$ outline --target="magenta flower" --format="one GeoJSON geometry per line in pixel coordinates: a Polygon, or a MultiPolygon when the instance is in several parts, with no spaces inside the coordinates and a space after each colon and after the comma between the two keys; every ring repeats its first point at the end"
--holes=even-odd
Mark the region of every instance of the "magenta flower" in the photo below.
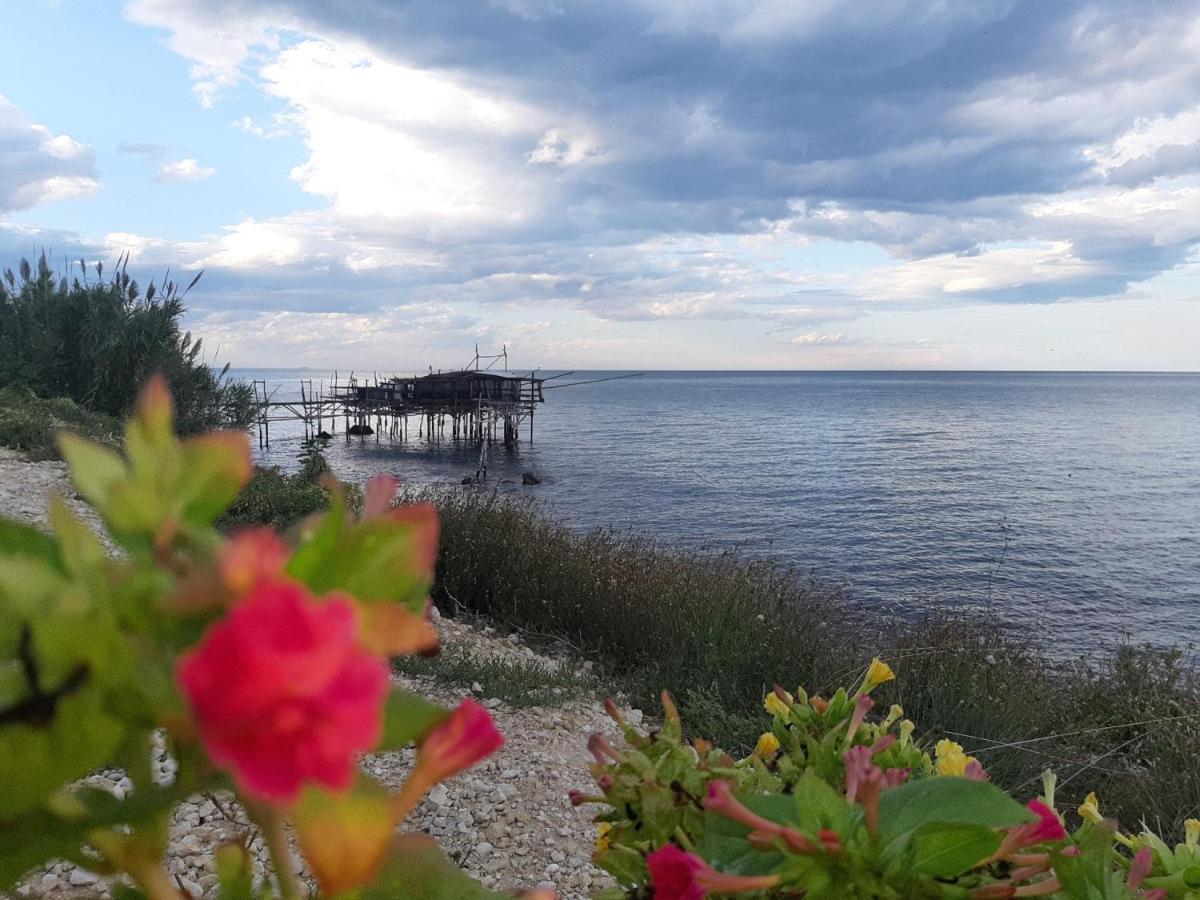
{"type": "Polygon", "coordinates": [[[498,750],[505,742],[486,709],[470,698],[463,700],[455,710],[424,739],[419,748],[417,768],[423,777],[434,783],[445,779],[472,766],[498,750]]]}
{"type": "Polygon", "coordinates": [[[213,763],[230,771],[246,794],[271,802],[291,802],[304,784],[312,782],[334,790],[348,789],[354,776],[356,755],[373,747],[381,735],[383,704],[388,688],[388,671],[384,661],[364,651],[358,640],[355,607],[349,598],[316,599],[300,584],[281,580],[258,583],[228,615],[211,626],[198,645],[181,656],[176,679],[190,706],[201,742],[213,763]]]}
{"type": "Polygon", "coordinates": [[[709,868],[704,861],[672,844],[666,845],[649,854],[646,861],[649,869],[655,900],[703,900],[707,892],[696,880],[698,874],[709,868]]]}
{"type": "Polygon", "coordinates": [[[1029,846],[1044,843],[1066,840],[1067,834],[1056,812],[1040,799],[1034,799],[1027,804],[1027,808],[1038,817],[1038,821],[1020,827],[1021,846],[1029,846]]]}
{"type": "Polygon", "coordinates": [[[755,876],[725,875],[714,870],[703,860],[693,854],[688,853],[673,844],[667,844],[648,855],[646,860],[650,873],[654,900],[703,900],[712,893],[727,894],[768,890],[779,884],[779,875],[755,876]]]}

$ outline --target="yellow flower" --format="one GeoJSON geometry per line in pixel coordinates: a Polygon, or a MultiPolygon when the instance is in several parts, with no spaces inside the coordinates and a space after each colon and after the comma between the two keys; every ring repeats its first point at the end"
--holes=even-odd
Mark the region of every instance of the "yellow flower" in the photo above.
{"type": "Polygon", "coordinates": [[[1093,824],[1098,824],[1103,821],[1103,817],[1100,812],[1096,793],[1094,791],[1089,793],[1082,804],[1078,807],[1077,812],[1082,819],[1093,824]]]}
{"type": "Polygon", "coordinates": [[[1185,841],[1187,846],[1191,851],[1195,852],[1200,844],[1200,819],[1189,819],[1185,821],[1185,841]]]}
{"type": "Polygon", "coordinates": [[[904,710],[899,704],[893,704],[890,708],[888,714],[880,725],[885,729],[890,728],[892,724],[901,719],[904,715],[904,710]]]}
{"type": "Polygon", "coordinates": [[[757,741],[755,752],[759,757],[765,758],[776,754],[780,748],[780,742],[774,733],[770,732],[764,732],[757,741]]]}
{"type": "Polygon", "coordinates": [[[601,853],[609,849],[611,845],[611,833],[614,826],[608,822],[600,822],[597,829],[596,846],[596,852],[601,853]]]}
{"type": "Polygon", "coordinates": [[[936,761],[935,770],[938,775],[947,776],[963,776],[969,763],[976,761],[973,757],[968,756],[961,745],[951,740],[943,739],[937,743],[935,749],[936,761]]]}
{"type": "Polygon", "coordinates": [[[861,691],[868,692],[879,685],[894,679],[895,674],[889,665],[876,656],[872,661],[865,677],[861,691]]]}
{"type": "Polygon", "coordinates": [[[915,723],[907,719],[903,719],[899,724],[898,728],[900,736],[900,745],[905,748],[910,743],[912,735],[915,730],[915,723]]]}
{"type": "Polygon", "coordinates": [[[780,697],[779,694],[773,691],[767,694],[764,699],[764,707],[767,712],[773,716],[785,715],[789,712],[791,705],[791,695],[787,695],[787,700],[780,697]]]}

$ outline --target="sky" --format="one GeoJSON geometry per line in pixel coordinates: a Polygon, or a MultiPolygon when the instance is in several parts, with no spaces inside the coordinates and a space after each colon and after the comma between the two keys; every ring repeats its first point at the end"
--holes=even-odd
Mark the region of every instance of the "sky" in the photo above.
{"type": "Polygon", "coordinates": [[[1200,370],[1200,0],[963,0],[413,0],[16,0],[20,25],[0,56],[0,265],[43,252],[72,278],[87,263],[129,255],[129,271],[143,283],[203,270],[186,321],[219,364],[406,370],[462,365],[503,345],[522,368],[1200,370]]]}

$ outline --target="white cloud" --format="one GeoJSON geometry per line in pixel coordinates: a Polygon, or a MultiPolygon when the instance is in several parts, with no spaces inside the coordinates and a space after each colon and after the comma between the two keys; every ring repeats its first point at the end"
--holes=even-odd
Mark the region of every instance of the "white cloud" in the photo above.
{"type": "Polygon", "coordinates": [[[233,11],[220,4],[181,2],[177,0],[131,0],[124,5],[125,16],[137,24],[169,29],[168,45],[175,52],[192,61],[193,91],[203,107],[212,107],[222,92],[237,84],[241,77],[241,64],[256,46],[278,47],[278,29],[288,28],[292,20],[281,8],[254,15],[246,8],[233,11]]]}
{"type": "Polygon", "coordinates": [[[942,254],[906,261],[896,266],[875,268],[865,275],[859,286],[865,298],[925,302],[940,295],[976,296],[1004,290],[1058,282],[1065,282],[1105,272],[1101,264],[1081,259],[1075,255],[1069,242],[1059,241],[1035,246],[995,247],[970,255],[942,254]]]}
{"type": "Polygon", "coordinates": [[[513,174],[512,163],[519,158],[518,146],[538,132],[538,113],[523,104],[456,82],[453,78],[386,61],[356,44],[309,40],[286,49],[260,71],[266,90],[289,104],[290,120],[302,133],[310,155],[291,175],[306,191],[329,198],[334,216],[350,218],[385,217],[424,232],[431,228],[517,224],[527,219],[542,201],[532,182],[513,174]],[[506,142],[513,142],[509,156],[504,151],[506,142]]]}
{"type": "Polygon", "coordinates": [[[45,126],[32,122],[4,96],[0,94],[0,211],[29,208],[44,203],[93,195],[100,188],[92,148],[64,134],[55,134],[45,126]]]}
{"type": "Polygon", "coordinates": [[[190,157],[165,163],[159,168],[156,180],[162,182],[203,180],[214,176],[218,173],[215,168],[199,164],[196,159],[190,157]]]}
{"type": "Polygon", "coordinates": [[[538,164],[552,164],[564,167],[576,165],[599,155],[602,151],[590,138],[579,136],[574,138],[555,127],[546,131],[535,148],[528,156],[529,163],[538,164]]]}
{"type": "Polygon", "coordinates": [[[829,333],[809,332],[793,337],[790,342],[795,345],[808,346],[841,344],[848,343],[845,335],[841,333],[829,333]]]}

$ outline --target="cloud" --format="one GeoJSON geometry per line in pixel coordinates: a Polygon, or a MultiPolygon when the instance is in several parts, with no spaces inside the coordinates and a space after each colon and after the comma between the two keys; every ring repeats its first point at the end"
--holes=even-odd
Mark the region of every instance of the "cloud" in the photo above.
{"type": "Polygon", "coordinates": [[[804,346],[833,345],[849,343],[844,334],[838,333],[829,333],[809,332],[793,337],[789,343],[795,345],[804,346]]]}
{"type": "Polygon", "coordinates": [[[0,94],[0,212],[23,209],[58,200],[91,196],[100,188],[93,149],[64,134],[56,135],[44,125],[33,123],[4,96],[0,94]]]}
{"type": "Polygon", "coordinates": [[[159,182],[190,181],[203,180],[214,176],[218,173],[215,168],[201,165],[193,158],[188,157],[174,161],[163,163],[158,170],[155,180],[159,182]]]}
{"type": "MultiPolygon", "coordinates": [[[[429,4],[406,0],[369,0],[332,6],[320,0],[129,0],[126,16],[166,32],[169,46],[190,62],[198,98],[208,106],[252,87],[278,108],[235,119],[234,126],[257,137],[294,139],[302,157],[287,174],[322,207],[274,216],[231,216],[224,230],[163,246],[132,238],[146,258],[208,269],[229,303],[264,314],[274,307],[301,315],[361,314],[402,301],[543,322],[557,311],[608,328],[686,327],[700,321],[753,331],[779,348],[825,346],[830,353],[867,354],[858,329],[872,316],[992,304],[1048,304],[1124,296],[1141,303],[1140,287],[1186,264],[1200,239],[1200,4],[1195,0],[942,3],[931,0],[891,0],[867,6],[847,0],[622,0],[600,5],[521,0],[429,4]]],[[[555,346],[600,347],[617,338],[557,334],[555,346]]]]}
{"type": "Polygon", "coordinates": [[[156,161],[164,158],[170,152],[170,148],[164,145],[154,143],[123,141],[117,145],[118,152],[124,155],[136,156],[148,161],[156,161]]]}

